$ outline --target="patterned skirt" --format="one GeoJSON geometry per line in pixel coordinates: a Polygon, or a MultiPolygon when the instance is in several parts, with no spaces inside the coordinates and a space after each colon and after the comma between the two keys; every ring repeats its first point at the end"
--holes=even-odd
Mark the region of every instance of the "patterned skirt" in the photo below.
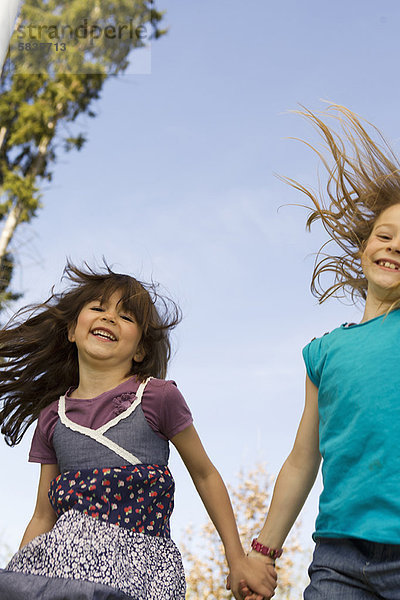
{"type": "Polygon", "coordinates": [[[0,571],[0,598],[11,600],[112,600],[185,600],[185,580],[180,553],[173,541],[169,538],[150,536],[98,521],[75,510],[70,510],[60,517],[51,531],[37,537],[15,554],[5,570],[0,571]]]}

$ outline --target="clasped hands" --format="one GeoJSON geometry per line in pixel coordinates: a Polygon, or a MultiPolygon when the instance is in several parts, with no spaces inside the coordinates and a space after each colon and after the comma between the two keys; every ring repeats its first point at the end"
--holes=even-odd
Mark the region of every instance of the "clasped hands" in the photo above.
{"type": "Polygon", "coordinates": [[[275,566],[271,559],[253,551],[243,558],[240,564],[232,567],[227,579],[226,588],[231,591],[236,600],[268,600],[274,596],[276,585],[277,587],[277,575],[275,570],[275,566]]]}

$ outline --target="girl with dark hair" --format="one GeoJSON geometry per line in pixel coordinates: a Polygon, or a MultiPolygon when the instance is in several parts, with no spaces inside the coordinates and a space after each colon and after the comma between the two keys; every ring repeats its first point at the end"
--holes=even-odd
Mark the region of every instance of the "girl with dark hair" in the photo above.
{"type": "Polygon", "coordinates": [[[168,467],[169,439],[177,448],[224,543],[227,559],[237,585],[246,570],[250,569],[249,584],[261,594],[271,596],[275,585],[274,572],[263,565],[250,565],[241,546],[228,494],[219,474],[208,458],[193,425],[190,410],[174,382],[164,380],[170,355],[169,331],[180,321],[180,311],[174,303],[160,296],[154,286],[146,286],[132,277],[115,273],[108,268],[101,273],[67,264],[66,275],[72,285],[62,293],[53,295],[41,305],[22,310],[0,333],[0,355],[3,360],[0,376],[0,387],[2,432],[11,446],[18,443],[29,425],[38,419],[30,453],[30,461],[42,464],[35,511],[23,538],[20,549],[0,575],[0,597],[9,600],[184,600],[185,582],[180,553],[170,537],[169,519],[173,508],[174,482],[168,467]]]}
{"type": "MultiPolygon", "coordinates": [[[[316,149],[328,172],[327,193],[319,196],[298,182],[288,181],[305,194],[312,203],[307,225],[320,220],[329,237],[318,253],[312,279],[312,290],[322,303],[329,296],[343,297],[346,292],[353,301],[359,298],[364,308],[360,323],[346,323],[308,344],[302,351],[307,373],[305,407],[293,448],[279,474],[267,518],[262,530],[252,544],[251,561],[273,564],[282,552],[281,547],[313,485],[322,459],[323,490],[320,497],[319,512],[313,536],[316,544],[313,560],[309,570],[310,582],[304,594],[304,600],[398,600],[400,595],[400,408],[400,165],[388,146],[375,142],[358,116],[342,106],[333,105],[321,117],[307,110],[300,113],[312,122],[324,139],[333,160],[329,161],[316,149]],[[342,128],[339,134],[327,124],[327,118],[333,116],[342,128]],[[328,252],[329,242],[334,242],[335,252],[328,252]],[[331,274],[335,277],[329,284],[326,277],[331,274]]],[[[244,584],[241,595],[248,600],[255,597],[244,584]]]]}

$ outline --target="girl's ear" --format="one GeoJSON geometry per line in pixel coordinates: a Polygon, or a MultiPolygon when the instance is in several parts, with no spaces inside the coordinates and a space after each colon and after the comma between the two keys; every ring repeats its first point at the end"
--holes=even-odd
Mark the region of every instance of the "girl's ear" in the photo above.
{"type": "Polygon", "coordinates": [[[356,256],[362,263],[364,253],[368,240],[367,238],[366,240],[362,241],[362,242],[357,253],[356,252],[356,256]]]}
{"type": "Polygon", "coordinates": [[[139,363],[142,362],[145,357],[145,353],[142,347],[139,346],[136,351],[136,352],[133,357],[133,359],[134,361],[139,363]]]}
{"type": "Polygon", "coordinates": [[[71,342],[75,342],[75,324],[68,326],[68,336],[67,336],[69,341],[71,342]]]}

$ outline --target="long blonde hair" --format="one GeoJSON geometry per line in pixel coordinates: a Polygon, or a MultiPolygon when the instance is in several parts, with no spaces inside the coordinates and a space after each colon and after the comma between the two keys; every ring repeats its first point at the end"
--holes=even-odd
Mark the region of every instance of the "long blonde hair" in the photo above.
{"type": "Polygon", "coordinates": [[[309,212],[306,226],[309,230],[314,222],[320,221],[329,237],[317,253],[312,277],[311,290],[321,303],[331,296],[342,297],[349,294],[353,301],[360,297],[365,300],[367,289],[367,283],[361,267],[361,254],[375,222],[383,210],[394,204],[400,203],[400,163],[378,129],[370,123],[364,120],[344,106],[332,104],[325,110],[317,114],[306,108],[296,112],[311,122],[325,142],[325,146],[329,153],[328,157],[320,150],[305,142],[320,157],[328,175],[325,192],[319,191],[318,196],[314,191],[295,180],[285,177],[281,178],[305,194],[311,202],[311,206],[307,205],[309,212]],[[326,274],[333,274],[334,282],[325,289],[321,277],[326,274]],[[338,247],[339,253],[334,255],[329,254],[327,246],[334,241],[338,247]],[[334,118],[339,125],[339,132],[333,127],[329,127],[325,121],[334,118]],[[367,128],[371,129],[380,141],[376,143],[367,132],[367,128]]]}

